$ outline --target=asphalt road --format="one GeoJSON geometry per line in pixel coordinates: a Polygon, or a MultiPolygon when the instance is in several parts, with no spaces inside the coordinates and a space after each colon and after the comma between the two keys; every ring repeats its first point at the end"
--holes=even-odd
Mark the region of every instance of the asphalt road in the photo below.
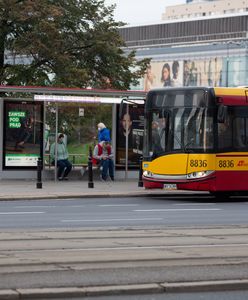
{"type": "MultiPolygon", "coordinates": [[[[0,201],[0,289],[58,288],[107,286],[148,284],[153,283],[159,286],[184,282],[212,281],[214,285],[217,281],[237,281],[248,278],[248,226],[247,222],[248,198],[235,198],[227,202],[217,202],[214,198],[199,195],[194,197],[115,198],[26,201],[0,201]]],[[[172,293],[171,300],[184,298],[176,298],[172,293]]],[[[213,298],[197,298],[201,299],[215,299],[213,298]]],[[[128,299],[132,299],[129,294],[128,299]]]]}
{"type": "MultiPolygon", "coordinates": [[[[248,299],[248,291],[228,291],[223,292],[213,292],[197,293],[199,292],[193,293],[175,293],[171,294],[143,295],[132,295],[120,296],[114,295],[116,296],[98,297],[73,298],[73,300],[246,300],[248,299]]],[[[61,298],[64,300],[72,300],[71,298],[61,298]]],[[[47,299],[39,299],[42,300],[49,300],[47,299]]],[[[36,299],[29,299],[32,300],[38,300],[36,299]]],[[[58,299],[53,299],[56,300],[60,300],[58,299]]]]}
{"type": "Polygon", "coordinates": [[[194,196],[182,197],[149,197],[93,199],[46,200],[24,201],[0,201],[0,228],[78,228],[114,226],[157,226],[162,225],[173,226],[224,225],[238,225],[247,224],[248,220],[248,197],[232,198],[227,202],[216,202],[216,200],[210,197],[199,195],[194,196]]]}

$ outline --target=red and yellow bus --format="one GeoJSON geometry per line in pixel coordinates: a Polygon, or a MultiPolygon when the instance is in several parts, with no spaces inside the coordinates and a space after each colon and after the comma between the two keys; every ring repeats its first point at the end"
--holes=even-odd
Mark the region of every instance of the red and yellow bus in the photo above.
{"type": "Polygon", "coordinates": [[[179,88],[167,88],[150,90],[147,96],[145,107],[144,144],[143,155],[143,180],[145,188],[162,187],[166,184],[176,184],[178,189],[200,191],[208,191],[213,194],[228,194],[248,191],[248,88],[198,87],[183,87],[179,88]]]}

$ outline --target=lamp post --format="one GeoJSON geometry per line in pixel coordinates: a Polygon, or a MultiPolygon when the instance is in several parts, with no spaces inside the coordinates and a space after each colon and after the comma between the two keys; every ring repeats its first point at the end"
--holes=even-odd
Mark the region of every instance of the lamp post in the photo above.
{"type": "Polygon", "coordinates": [[[228,87],[229,81],[228,82],[229,72],[229,48],[230,42],[225,43],[227,44],[227,51],[226,66],[226,87],[228,87]]]}

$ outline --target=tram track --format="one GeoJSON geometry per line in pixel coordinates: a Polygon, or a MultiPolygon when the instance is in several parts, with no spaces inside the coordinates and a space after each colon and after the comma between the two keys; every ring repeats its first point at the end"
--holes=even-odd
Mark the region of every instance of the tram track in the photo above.
{"type": "Polygon", "coordinates": [[[25,230],[14,230],[0,231],[0,289],[59,287],[112,285],[123,284],[142,284],[168,282],[182,282],[191,281],[244,279],[248,278],[248,231],[246,226],[232,226],[224,227],[220,226],[215,228],[206,227],[196,228],[191,227],[163,228],[126,228],[120,229],[114,228],[85,230],[81,229],[25,230]]]}
{"type": "Polygon", "coordinates": [[[36,230],[22,232],[17,230],[13,231],[0,232],[0,265],[15,264],[49,263],[58,263],[67,261],[72,263],[76,262],[80,263],[117,261],[162,260],[204,259],[227,258],[246,258],[248,246],[248,232],[246,226],[236,226],[232,227],[205,228],[203,227],[197,229],[191,228],[157,229],[93,230],[63,230],[54,230],[46,231],[36,230]]]}

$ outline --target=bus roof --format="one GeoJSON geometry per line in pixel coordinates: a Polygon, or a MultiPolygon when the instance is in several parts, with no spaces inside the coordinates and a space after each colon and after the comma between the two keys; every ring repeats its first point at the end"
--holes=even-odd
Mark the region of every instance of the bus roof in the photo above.
{"type": "Polygon", "coordinates": [[[223,104],[226,105],[235,106],[237,105],[248,106],[248,87],[236,87],[232,88],[228,87],[214,87],[215,96],[219,98],[219,100],[218,102],[223,104]]]}
{"type": "Polygon", "coordinates": [[[219,87],[199,86],[184,86],[180,87],[166,87],[151,89],[148,93],[148,95],[154,93],[162,93],[166,91],[168,92],[173,91],[183,92],[192,91],[203,90],[210,93],[214,94],[217,99],[216,103],[221,103],[225,105],[234,106],[242,105],[243,106],[248,106],[248,87],[219,87]]]}

